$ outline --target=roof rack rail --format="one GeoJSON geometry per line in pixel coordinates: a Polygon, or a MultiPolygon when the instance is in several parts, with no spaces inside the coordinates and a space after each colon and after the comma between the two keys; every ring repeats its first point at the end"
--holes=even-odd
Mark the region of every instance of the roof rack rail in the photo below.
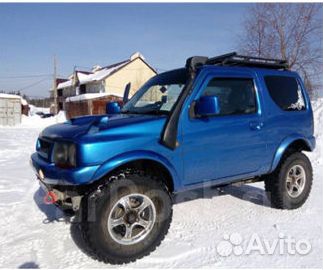
{"type": "Polygon", "coordinates": [[[281,69],[285,70],[290,68],[289,67],[288,62],[285,60],[273,59],[258,57],[248,56],[238,55],[237,52],[234,52],[226,54],[210,58],[204,63],[208,65],[232,66],[236,66],[257,67],[273,69],[281,69]]]}

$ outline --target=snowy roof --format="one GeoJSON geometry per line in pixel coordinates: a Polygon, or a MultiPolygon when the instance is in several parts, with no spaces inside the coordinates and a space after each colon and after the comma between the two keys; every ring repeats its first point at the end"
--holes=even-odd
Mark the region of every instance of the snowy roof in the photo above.
{"type": "Polygon", "coordinates": [[[25,99],[21,97],[21,104],[25,106],[26,105],[28,105],[28,103],[25,99]]]}
{"type": "MultiPolygon", "coordinates": [[[[65,88],[70,87],[73,85],[73,73],[70,77],[70,79],[60,83],[57,85],[57,89],[61,89],[65,88]]],[[[90,72],[78,71],[76,71],[77,75],[78,78],[80,82],[86,79],[88,76],[94,74],[90,72]]]]}
{"type": "Polygon", "coordinates": [[[18,95],[12,94],[0,93],[0,98],[13,99],[20,99],[22,105],[28,105],[28,103],[25,99],[18,95]]]}
{"type": "MultiPolygon", "coordinates": [[[[105,67],[93,72],[94,73],[86,74],[81,72],[77,72],[77,76],[79,81],[79,84],[87,84],[85,83],[100,81],[104,79],[117,70],[129,63],[132,60],[127,60],[116,64],[105,67]]],[[[65,88],[70,87],[74,84],[72,79],[68,80],[68,81],[58,84],[57,89],[61,89],[65,88]]]]}
{"type": "Polygon", "coordinates": [[[72,80],[68,80],[68,81],[61,83],[58,84],[57,89],[61,89],[66,88],[72,86],[72,80]]]}
{"type": "Polygon", "coordinates": [[[3,93],[0,93],[0,98],[9,98],[16,99],[20,99],[22,98],[18,95],[10,94],[3,93]]]}
{"type": "Polygon", "coordinates": [[[116,96],[121,97],[120,94],[116,93],[112,93],[111,92],[107,93],[91,93],[79,95],[71,97],[66,98],[65,102],[71,102],[78,101],[89,100],[102,97],[109,96],[116,96]]]}
{"type": "MultiPolygon", "coordinates": [[[[138,58],[139,58],[150,68],[156,73],[157,73],[155,69],[146,62],[144,57],[141,53],[137,52],[133,54],[132,54],[130,58],[130,59],[125,60],[108,66],[103,67],[97,66],[99,65],[94,66],[94,67],[91,72],[85,71],[76,71],[77,78],[79,82],[80,86],[82,84],[86,84],[92,82],[97,82],[102,80],[106,78],[119,69],[138,58]]],[[[74,74],[72,74],[67,81],[59,83],[57,87],[57,89],[61,89],[66,88],[73,86],[73,80],[74,74]]]]}

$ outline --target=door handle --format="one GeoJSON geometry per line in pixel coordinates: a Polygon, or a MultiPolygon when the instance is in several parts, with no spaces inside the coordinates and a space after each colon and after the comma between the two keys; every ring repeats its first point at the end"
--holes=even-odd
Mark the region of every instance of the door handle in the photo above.
{"type": "Polygon", "coordinates": [[[249,124],[251,130],[261,130],[264,124],[263,122],[253,121],[249,124]]]}

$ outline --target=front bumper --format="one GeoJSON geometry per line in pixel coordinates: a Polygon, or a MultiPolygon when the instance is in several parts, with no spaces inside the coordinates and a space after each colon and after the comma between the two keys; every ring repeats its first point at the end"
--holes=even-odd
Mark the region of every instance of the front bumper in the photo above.
{"type": "Polygon", "coordinates": [[[64,169],[56,167],[53,163],[49,163],[40,157],[39,157],[38,153],[33,153],[30,160],[31,166],[35,172],[38,178],[42,180],[45,184],[50,185],[76,185],[89,184],[93,179],[94,174],[99,167],[99,165],[83,167],[71,169],[64,169]]]}

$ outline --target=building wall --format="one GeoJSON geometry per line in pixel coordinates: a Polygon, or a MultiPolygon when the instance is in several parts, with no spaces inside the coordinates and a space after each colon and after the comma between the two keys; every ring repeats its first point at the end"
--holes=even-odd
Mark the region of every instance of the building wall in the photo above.
{"type": "Polygon", "coordinates": [[[72,96],[75,96],[76,94],[76,88],[73,86],[69,86],[71,87],[64,88],[63,91],[63,96],[64,98],[72,96]]]}
{"type": "Polygon", "coordinates": [[[131,85],[130,91],[129,98],[148,80],[156,74],[153,70],[146,65],[139,57],[133,61],[110,76],[105,80],[105,90],[107,93],[117,95],[123,97],[125,87],[130,81],[131,85]]]}
{"type": "Polygon", "coordinates": [[[99,81],[101,82],[94,83],[90,83],[86,84],[86,93],[104,93],[105,91],[104,85],[103,82],[99,81]]]}
{"type": "MultiPolygon", "coordinates": [[[[124,90],[127,84],[131,83],[130,93],[129,96],[130,97],[148,80],[156,74],[142,59],[138,57],[131,62],[127,65],[109,76],[109,77],[102,81],[97,82],[93,82],[86,84],[85,89],[85,93],[103,93],[105,92],[111,95],[122,97],[124,94],[124,90]]],[[[65,105],[65,99],[68,97],[79,95],[81,86],[77,87],[72,86],[59,90],[62,94],[58,95],[57,104],[58,108],[66,110],[65,105]]]]}
{"type": "Polygon", "coordinates": [[[0,97],[0,126],[8,125],[13,126],[19,124],[21,121],[21,113],[22,107],[20,98],[4,98],[0,97]]]}
{"type": "Polygon", "coordinates": [[[75,101],[65,102],[65,111],[67,119],[70,119],[74,117],[82,116],[86,115],[105,114],[106,112],[106,105],[108,102],[115,101],[121,102],[121,99],[117,97],[113,96],[106,96],[100,98],[77,101],[75,101]]]}

